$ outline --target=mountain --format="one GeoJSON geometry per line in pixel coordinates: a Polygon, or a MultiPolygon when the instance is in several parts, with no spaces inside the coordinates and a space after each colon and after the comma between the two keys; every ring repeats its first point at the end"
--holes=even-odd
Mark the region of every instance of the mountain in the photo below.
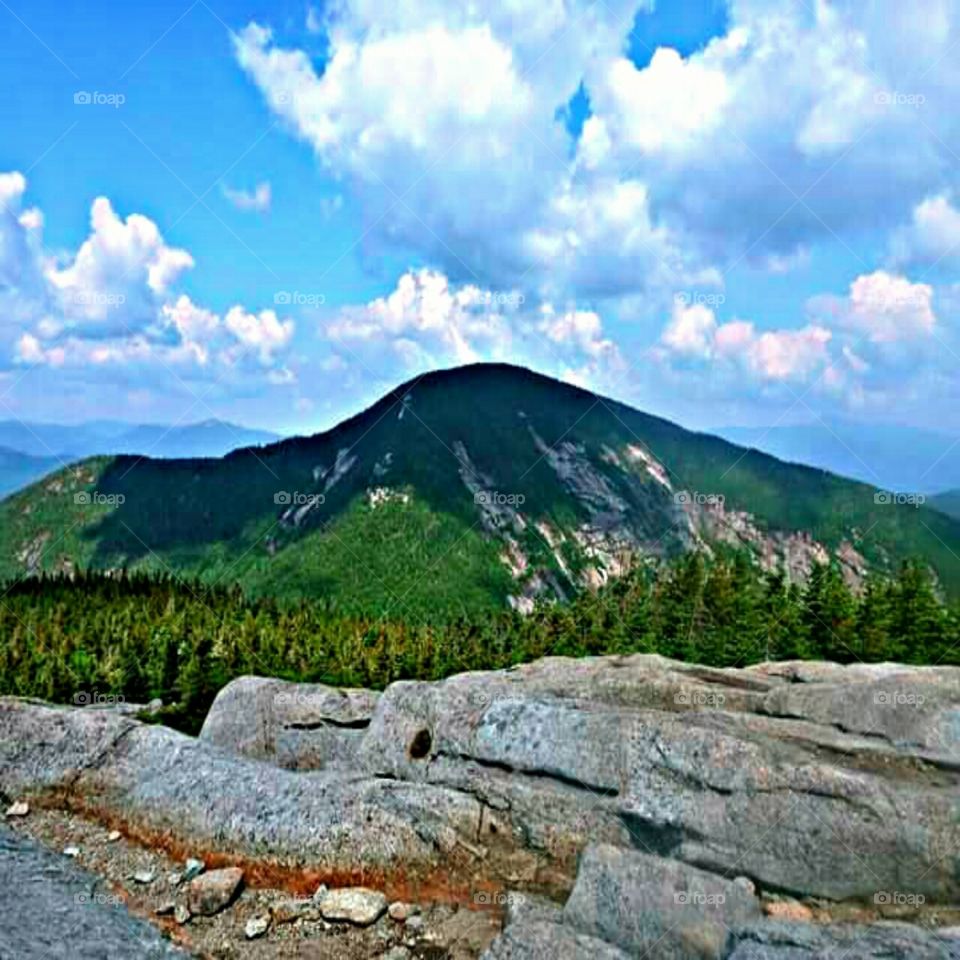
{"type": "Polygon", "coordinates": [[[136,454],[170,458],[195,457],[218,457],[238,448],[269,443],[278,439],[277,435],[212,419],[199,423],[184,425],[138,425],[108,420],[69,425],[14,421],[0,421],[0,446],[32,456],[57,458],[70,461],[99,454],[136,454]]]}
{"type": "Polygon", "coordinates": [[[956,489],[935,496],[929,499],[929,505],[938,510],[954,518],[960,519],[960,489],[956,489]]]}
{"type": "Polygon", "coordinates": [[[18,451],[0,447],[0,497],[22,488],[49,473],[63,464],[57,458],[29,456],[18,451]]]}
{"type": "Polygon", "coordinates": [[[889,570],[911,555],[926,557],[951,595],[960,594],[960,522],[914,502],[892,502],[872,487],[745,449],[514,366],[482,364],[428,374],[392,391],[373,406],[322,435],[295,438],[209,460],[157,460],[120,456],[91,458],[0,503],[0,577],[46,570],[140,568],[239,583],[255,595],[328,597],[342,609],[414,617],[489,609],[508,604],[527,609],[537,596],[566,597],[583,584],[597,585],[643,557],[674,555],[696,547],[748,549],[766,568],[785,564],[794,578],[803,578],[815,562],[836,557],[849,580],[859,581],[868,567],[889,570]]]}
{"type": "Polygon", "coordinates": [[[960,487],[960,436],[894,425],[879,426],[843,420],[835,420],[819,424],[763,428],[743,427],[718,428],[715,432],[734,443],[759,449],[789,462],[803,463],[856,479],[885,490],[928,494],[960,487]]]}

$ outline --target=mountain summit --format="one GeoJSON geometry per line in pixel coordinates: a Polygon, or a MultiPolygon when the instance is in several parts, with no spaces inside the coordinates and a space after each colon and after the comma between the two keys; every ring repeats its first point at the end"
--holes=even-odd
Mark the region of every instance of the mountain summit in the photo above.
{"type": "Polygon", "coordinates": [[[922,555],[935,569],[949,593],[960,592],[960,522],[901,497],[694,432],[584,390],[514,366],[482,364],[427,374],[398,387],[368,409],[325,433],[232,452],[219,460],[158,460],[125,456],[90,459],[52,476],[0,504],[0,572],[10,576],[45,570],[142,568],[239,583],[254,593],[287,597],[327,596],[346,609],[419,616],[429,611],[463,612],[509,604],[525,610],[539,597],[566,597],[581,587],[600,584],[646,557],[668,557],[694,548],[749,550],[765,568],[783,567],[801,580],[816,562],[837,560],[850,581],[859,581],[870,568],[891,569],[908,556],[922,555]]]}

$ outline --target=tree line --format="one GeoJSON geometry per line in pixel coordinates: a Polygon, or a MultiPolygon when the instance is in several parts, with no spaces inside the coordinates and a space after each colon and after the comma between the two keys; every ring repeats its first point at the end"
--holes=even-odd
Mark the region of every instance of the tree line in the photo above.
{"type": "Polygon", "coordinates": [[[761,572],[745,553],[711,558],[694,552],[667,563],[641,567],[597,592],[584,592],[568,604],[542,603],[529,616],[510,611],[437,622],[343,616],[332,602],[318,600],[287,605],[268,599],[249,599],[237,588],[221,588],[138,573],[113,575],[79,573],[71,577],[37,577],[9,584],[0,598],[0,693],[69,703],[116,696],[137,703],[162,698],[166,722],[190,731],[197,730],[218,689],[237,676],[256,673],[298,681],[379,688],[399,679],[435,680],[461,671],[499,669],[548,655],[569,656],[652,653],[713,666],[743,666],[767,660],[827,659],[845,663],[894,660],[915,664],[960,664],[960,607],[943,602],[926,566],[907,562],[895,577],[869,579],[862,590],[852,590],[835,564],[815,567],[804,585],[793,584],[783,572],[761,572]]]}

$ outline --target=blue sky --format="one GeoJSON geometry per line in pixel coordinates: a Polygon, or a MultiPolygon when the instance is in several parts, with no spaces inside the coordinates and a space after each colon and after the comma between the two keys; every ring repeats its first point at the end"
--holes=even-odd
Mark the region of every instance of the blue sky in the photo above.
{"type": "Polygon", "coordinates": [[[960,2],[932,0],[921,18],[893,2],[742,0],[487,3],[429,0],[342,0],[328,8],[300,3],[88,4],[81,8],[39,0],[0,7],[0,78],[15,95],[0,99],[0,419],[191,421],[217,416],[281,430],[319,429],[422,370],[480,359],[514,360],[696,426],[810,421],[832,415],[958,429],[956,307],[960,212],[956,201],[958,71],[950,51],[960,37],[960,2]]]}

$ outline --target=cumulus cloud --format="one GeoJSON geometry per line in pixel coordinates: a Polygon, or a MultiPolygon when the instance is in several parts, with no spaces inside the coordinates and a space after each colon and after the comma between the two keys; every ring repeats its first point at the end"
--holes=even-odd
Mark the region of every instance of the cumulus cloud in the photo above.
{"type": "Polygon", "coordinates": [[[811,312],[822,316],[834,324],[858,334],[871,344],[889,344],[901,341],[918,341],[930,336],[938,325],[933,305],[934,288],[926,283],[914,283],[905,277],[880,270],[868,275],[861,275],[854,280],[846,299],[829,296],[812,298],[810,305],[811,312]]]}
{"type": "Polygon", "coordinates": [[[891,242],[891,251],[893,262],[900,267],[921,266],[931,269],[942,264],[946,267],[955,267],[960,259],[960,212],[953,203],[949,195],[944,193],[924,200],[914,208],[910,225],[896,231],[891,242]]]}
{"type": "Polygon", "coordinates": [[[195,265],[192,256],[184,250],[168,247],[155,223],[142,215],[132,214],[125,221],[118,216],[107,198],[99,196],[91,206],[91,233],[67,264],[61,268],[53,264],[46,272],[56,302],[68,325],[81,327],[85,336],[114,336],[129,332],[139,332],[154,324],[163,301],[181,274],[195,265]]]}
{"type": "Polygon", "coordinates": [[[684,278],[743,258],[774,271],[790,267],[811,245],[876,227],[896,227],[936,182],[950,178],[940,145],[956,142],[959,121],[947,105],[960,91],[960,74],[948,52],[960,38],[957,0],[933,0],[935,15],[919,17],[893,0],[868,5],[850,0],[731,0],[728,32],[689,57],[663,46],[642,69],[623,53],[634,18],[653,6],[635,1],[593,5],[577,0],[423,3],[344,0],[323,24],[330,53],[321,73],[304,50],[285,47],[266,26],[252,23],[233,38],[237,59],[290,129],[311,146],[326,169],[355,183],[360,203],[372,209],[381,240],[417,251],[454,278],[490,287],[523,284],[548,299],[614,296],[682,288],[684,278]],[[592,109],[580,135],[571,133],[557,115],[582,84],[592,109]],[[898,85],[904,61],[929,64],[906,89],[898,85]]]}
{"type": "Polygon", "coordinates": [[[42,248],[43,217],[38,210],[21,208],[27,182],[19,173],[0,174],[0,299],[5,315],[0,345],[8,348],[6,363],[90,371],[99,383],[108,370],[164,376],[175,370],[178,377],[212,378],[234,373],[263,371],[267,380],[287,382],[292,376],[284,361],[294,333],[294,321],[267,310],[256,313],[236,305],[223,318],[176,290],[181,276],[195,265],[190,252],[168,245],[154,221],[137,213],[122,219],[105,196],[92,201],[89,235],[74,253],[51,256],[42,248]]]}
{"type": "Polygon", "coordinates": [[[558,309],[551,303],[528,304],[518,291],[489,291],[473,285],[455,285],[443,274],[428,268],[404,273],[391,293],[363,305],[343,308],[322,327],[321,333],[333,346],[348,349],[348,357],[374,364],[387,350],[409,370],[485,360],[504,360],[530,363],[566,374],[570,370],[601,372],[608,371],[621,363],[617,347],[604,333],[601,317],[595,311],[558,309]]]}
{"type": "Polygon", "coordinates": [[[828,347],[833,335],[831,331],[819,325],[808,325],[800,329],[789,329],[758,331],[751,321],[736,320],[722,324],[718,323],[714,310],[705,304],[696,303],[691,305],[678,301],[661,337],[661,348],[654,355],[669,362],[674,358],[690,360],[712,360],[721,367],[733,368],[763,381],[802,381],[830,366],[828,347]]]}

